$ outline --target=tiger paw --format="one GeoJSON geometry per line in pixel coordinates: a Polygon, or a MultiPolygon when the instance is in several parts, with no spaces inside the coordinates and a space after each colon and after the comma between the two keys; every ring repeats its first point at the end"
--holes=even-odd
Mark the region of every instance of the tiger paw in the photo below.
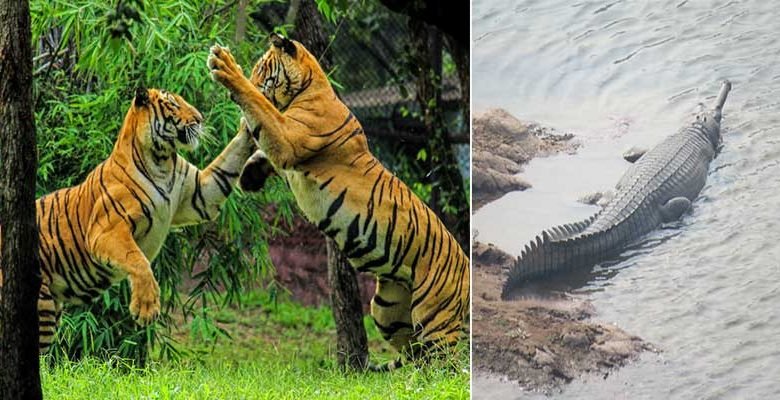
{"type": "Polygon", "coordinates": [[[211,78],[232,90],[236,88],[236,83],[242,79],[246,79],[241,68],[236,62],[229,49],[218,45],[215,45],[211,47],[207,62],[210,72],[211,78]]]}
{"type": "Polygon", "coordinates": [[[160,312],[160,303],[159,286],[153,277],[143,279],[136,279],[132,280],[132,290],[130,307],[129,307],[131,314],[135,319],[138,324],[144,326],[149,324],[156,319],[160,312]]]}
{"type": "Polygon", "coordinates": [[[239,185],[242,190],[249,192],[257,192],[263,188],[266,180],[270,177],[276,174],[275,170],[270,162],[262,151],[258,151],[248,159],[242,170],[239,179],[239,185]]]}

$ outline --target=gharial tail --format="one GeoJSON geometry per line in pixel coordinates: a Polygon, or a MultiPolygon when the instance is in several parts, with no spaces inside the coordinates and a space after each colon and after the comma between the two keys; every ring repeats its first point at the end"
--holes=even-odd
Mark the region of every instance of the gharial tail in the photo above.
{"type": "Polygon", "coordinates": [[[553,274],[600,261],[607,257],[619,248],[619,243],[625,235],[619,233],[620,226],[601,231],[583,233],[595,219],[596,215],[580,222],[562,225],[544,231],[527,245],[511,269],[503,290],[502,297],[506,298],[512,290],[525,282],[553,274]]]}

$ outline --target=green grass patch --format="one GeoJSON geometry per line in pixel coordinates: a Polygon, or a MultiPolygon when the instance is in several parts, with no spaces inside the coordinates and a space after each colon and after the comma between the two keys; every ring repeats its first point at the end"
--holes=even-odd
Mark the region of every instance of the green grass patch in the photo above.
{"type": "MultiPolygon", "coordinates": [[[[407,366],[391,373],[372,373],[342,372],[336,364],[335,343],[335,327],[330,309],[326,307],[304,307],[290,301],[281,301],[276,304],[266,304],[264,293],[255,293],[247,296],[244,306],[210,310],[209,314],[230,337],[214,341],[203,341],[192,326],[198,320],[181,321],[180,328],[173,335],[179,339],[181,349],[186,351],[182,359],[176,362],[155,360],[143,369],[125,365],[120,361],[109,363],[92,359],[62,363],[50,368],[43,368],[42,375],[44,393],[47,398],[69,399],[104,398],[161,399],[296,399],[319,398],[368,399],[465,399],[469,398],[468,347],[464,342],[457,361],[437,362],[426,367],[407,366]]],[[[372,358],[376,362],[390,361],[397,354],[381,339],[370,318],[365,318],[372,358]]]]}

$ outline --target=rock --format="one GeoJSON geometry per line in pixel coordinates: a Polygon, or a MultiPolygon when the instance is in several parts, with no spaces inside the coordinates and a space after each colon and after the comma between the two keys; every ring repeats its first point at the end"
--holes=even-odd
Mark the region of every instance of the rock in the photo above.
{"type": "Polygon", "coordinates": [[[494,295],[483,291],[481,295],[484,300],[489,301],[496,301],[497,299],[498,298],[494,295]]]}
{"type": "Polygon", "coordinates": [[[555,364],[555,360],[553,355],[544,351],[544,350],[537,348],[534,356],[534,360],[538,365],[545,366],[550,366],[555,364]]]}
{"type": "Polygon", "coordinates": [[[505,252],[492,244],[487,244],[476,241],[473,243],[472,258],[475,263],[491,265],[508,265],[514,261],[514,257],[505,252]]]}
{"type": "Polygon", "coordinates": [[[503,109],[491,109],[474,117],[473,124],[473,167],[472,171],[474,204],[475,210],[511,191],[525,190],[532,185],[516,175],[522,171],[522,165],[535,157],[548,155],[563,151],[571,151],[577,147],[571,140],[574,136],[570,134],[561,135],[549,128],[545,128],[533,123],[522,122],[503,109]]]}
{"type": "Polygon", "coordinates": [[[633,163],[643,156],[647,149],[637,147],[633,147],[623,153],[623,158],[627,161],[631,163],[633,163]]]}
{"type": "Polygon", "coordinates": [[[582,348],[586,349],[591,345],[591,340],[585,332],[579,331],[570,331],[565,333],[562,338],[562,343],[566,346],[570,348],[582,348]]]}
{"type": "Polygon", "coordinates": [[[504,194],[513,191],[524,190],[531,187],[530,183],[515,175],[510,175],[487,169],[475,169],[472,176],[473,182],[473,189],[476,191],[498,193],[504,194]]]}
{"type": "Polygon", "coordinates": [[[610,357],[625,358],[636,352],[637,345],[632,340],[612,340],[592,345],[591,350],[600,352],[610,357]]]}
{"type": "Polygon", "coordinates": [[[577,201],[585,204],[592,205],[596,205],[603,208],[613,199],[614,193],[610,191],[604,192],[597,192],[585,195],[579,198],[577,201]]]}
{"type": "Polygon", "coordinates": [[[577,200],[578,202],[590,205],[596,205],[598,201],[602,198],[603,194],[602,192],[594,192],[596,193],[592,193],[584,195],[577,200]]]}
{"type": "Polygon", "coordinates": [[[472,157],[472,162],[475,167],[479,169],[487,169],[506,174],[516,174],[522,171],[522,168],[519,163],[509,159],[484,150],[474,150],[472,157]]]}
{"type": "Polygon", "coordinates": [[[481,114],[475,115],[473,123],[474,150],[483,150],[513,161],[519,164],[524,163],[535,157],[543,142],[529,131],[529,125],[522,122],[503,109],[491,109],[481,114]]]}

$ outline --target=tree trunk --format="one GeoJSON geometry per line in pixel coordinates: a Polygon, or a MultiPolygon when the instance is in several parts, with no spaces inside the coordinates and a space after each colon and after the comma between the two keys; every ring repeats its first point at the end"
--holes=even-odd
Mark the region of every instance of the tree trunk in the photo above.
{"type": "Polygon", "coordinates": [[[37,300],[41,281],[38,263],[38,236],[35,215],[35,182],[37,166],[34,118],[32,110],[32,55],[29,4],[27,0],[7,0],[0,4],[0,99],[0,219],[2,225],[0,232],[0,282],[2,286],[0,290],[0,399],[41,399],[39,367],[37,300]]]}
{"type": "Polygon", "coordinates": [[[441,100],[443,35],[439,30],[435,29],[419,19],[412,17],[409,21],[412,57],[416,77],[417,101],[421,107],[428,143],[428,160],[431,179],[433,183],[430,205],[464,249],[469,247],[469,208],[462,176],[459,170],[452,144],[448,138],[441,100]],[[452,209],[448,212],[444,209],[445,205],[452,209]]]}
{"type": "Polygon", "coordinates": [[[246,32],[246,24],[247,16],[246,9],[248,0],[239,0],[236,14],[235,31],[235,38],[234,42],[238,45],[244,40],[246,32]]]}
{"type": "Polygon", "coordinates": [[[337,358],[340,366],[359,370],[367,368],[368,356],[367,337],[363,323],[363,314],[356,272],[339,250],[334,240],[326,238],[328,254],[328,279],[331,286],[331,303],[337,330],[337,358]]]}
{"type": "Polygon", "coordinates": [[[470,61],[469,46],[461,46],[458,42],[451,38],[445,38],[446,46],[451,55],[456,66],[461,92],[461,96],[460,101],[463,114],[463,120],[468,130],[470,119],[470,61]]]}
{"type": "MultiPolygon", "coordinates": [[[[363,314],[357,275],[355,271],[338,249],[337,244],[331,239],[327,237],[328,263],[328,278],[331,289],[331,305],[337,329],[337,344],[338,362],[340,366],[355,369],[362,370],[366,368],[368,359],[367,336],[363,322],[363,314]]],[[[294,33],[297,39],[307,47],[311,53],[319,56],[321,66],[327,71],[330,67],[330,58],[324,53],[328,46],[328,41],[323,28],[322,18],[317,9],[314,1],[299,1],[295,12],[294,33]]]]}

